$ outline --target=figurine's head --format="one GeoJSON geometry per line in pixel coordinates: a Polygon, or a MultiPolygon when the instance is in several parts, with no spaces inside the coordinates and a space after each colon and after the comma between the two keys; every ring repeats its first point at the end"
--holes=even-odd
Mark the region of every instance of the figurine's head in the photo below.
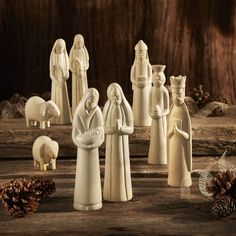
{"type": "Polygon", "coordinates": [[[78,48],[79,49],[83,47],[84,45],[84,38],[81,34],[77,34],[76,36],[75,34],[74,40],[74,44],[75,48],[78,48]]]}
{"type": "Polygon", "coordinates": [[[56,39],[55,46],[55,53],[59,54],[64,52],[64,51],[66,47],[65,41],[62,39],[58,39],[57,41],[56,39]]]}
{"type": "Polygon", "coordinates": [[[113,84],[110,84],[107,90],[107,94],[108,98],[112,104],[121,104],[122,100],[122,90],[119,84],[115,83],[111,83],[113,84]]]}
{"type": "Polygon", "coordinates": [[[172,76],[170,78],[172,92],[172,96],[174,104],[178,106],[182,105],[184,103],[185,95],[185,88],[186,76],[180,76],[176,77],[172,76]]]}
{"type": "Polygon", "coordinates": [[[43,156],[44,160],[46,163],[50,163],[52,159],[56,159],[58,155],[59,150],[59,146],[57,142],[52,140],[50,141],[49,141],[43,144],[40,151],[41,151],[41,155],[43,156]]]}
{"type": "Polygon", "coordinates": [[[98,104],[99,99],[99,95],[98,91],[94,88],[89,88],[87,91],[86,95],[85,93],[86,98],[85,103],[85,109],[90,111],[91,110],[96,108],[98,104]]]}
{"type": "Polygon", "coordinates": [[[164,72],[166,65],[153,65],[152,67],[154,72],[152,76],[153,85],[156,87],[159,87],[165,83],[166,79],[164,72]]]}
{"type": "Polygon", "coordinates": [[[147,52],[148,48],[146,44],[141,40],[136,44],[135,49],[135,51],[136,59],[140,60],[144,60],[144,59],[148,58],[148,56],[147,52]]]}

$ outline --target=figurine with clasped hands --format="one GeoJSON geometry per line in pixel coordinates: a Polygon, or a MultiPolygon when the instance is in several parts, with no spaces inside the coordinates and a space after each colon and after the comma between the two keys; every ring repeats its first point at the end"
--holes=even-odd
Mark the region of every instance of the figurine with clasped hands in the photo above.
{"type": "Polygon", "coordinates": [[[118,83],[113,83],[108,86],[107,92],[108,100],[105,105],[103,111],[104,123],[106,138],[105,168],[104,186],[103,193],[103,198],[108,201],[117,202],[129,201],[132,197],[132,191],[131,174],[130,167],[129,144],[129,135],[132,134],[134,129],[133,124],[133,116],[131,108],[123,93],[122,89],[118,83]]]}
{"type": "Polygon", "coordinates": [[[176,187],[188,187],[192,185],[191,173],[192,169],[192,137],[191,122],[189,113],[186,104],[184,103],[185,93],[185,86],[186,76],[180,76],[176,77],[172,76],[170,77],[172,92],[173,100],[173,104],[171,108],[169,119],[168,127],[168,181],[168,185],[176,187]]]}
{"type": "Polygon", "coordinates": [[[74,208],[81,211],[96,210],[101,208],[102,204],[101,183],[100,178],[99,155],[98,149],[104,141],[104,137],[103,118],[102,113],[98,105],[99,97],[98,91],[94,88],[89,88],[83,97],[75,111],[73,119],[72,127],[72,139],[74,143],[77,147],[77,153],[76,176],[75,180],[74,201],[74,208]]]}

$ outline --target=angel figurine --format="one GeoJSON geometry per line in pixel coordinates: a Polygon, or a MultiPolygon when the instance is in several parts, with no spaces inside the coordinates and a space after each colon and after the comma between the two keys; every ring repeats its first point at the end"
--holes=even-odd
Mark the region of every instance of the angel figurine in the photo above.
{"type": "Polygon", "coordinates": [[[189,113],[186,104],[184,103],[185,93],[185,88],[186,76],[180,76],[176,77],[172,76],[170,77],[173,100],[173,104],[170,111],[168,127],[168,132],[167,136],[168,140],[168,185],[176,187],[188,187],[192,185],[191,173],[192,169],[192,137],[191,122],[189,113]]]}
{"type": "Polygon", "coordinates": [[[69,63],[68,54],[67,54],[65,41],[62,39],[57,39],[54,44],[50,57],[50,77],[52,81],[51,92],[51,100],[55,102],[59,109],[61,113],[60,116],[53,119],[52,122],[56,124],[67,124],[72,122],[69,99],[68,94],[67,86],[66,82],[69,77],[69,63]]]}
{"type": "Polygon", "coordinates": [[[101,183],[100,179],[99,158],[99,154],[98,149],[104,141],[104,137],[103,118],[102,113],[98,105],[99,97],[98,91],[94,88],[89,88],[83,97],[75,111],[73,119],[72,127],[72,139],[74,143],[77,147],[77,153],[76,176],[75,180],[74,201],[74,208],[81,211],[94,210],[100,209],[102,205],[101,183]]]}
{"type": "Polygon", "coordinates": [[[130,169],[129,144],[128,135],[132,134],[134,129],[133,124],[133,117],[132,110],[130,106],[123,93],[122,89],[119,84],[113,83],[108,86],[107,92],[108,100],[106,103],[103,110],[104,124],[106,136],[106,143],[105,166],[105,174],[104,183],[103,198],[108,201],[118,202],[123,201],[129,201],[132,197],[131,173],[130,169]]]}
{"type": "Polygon", "coordinates": [[[167,116],[169,112],[169,95],[168,91],[165,87],[164,84],[166,80],[164,72],[163,72],[166,66],[164,65],[153,65],[154,74],[152,78],[153,82],[153,86],[150,92],[149,99],[149,113],[152,119],[151,134],[149,150],[148,159],[148,164],[167,164],[167,134],[166,136],[167,130],[167,116]]]}
{"type": "Polygon", "coordinates": [[[84,43],[84,39],[82,35],[81,34],[77,34],[74,38],[74,42],[69,54],[69,59],[70,69],[72,73],[72,114],[74,114],[76,108],[82,97],[88,88],[87,77],[87,71],[89,67],[89,55],[84,43]]]}
{"type": "Polygon", "coordinates": [[[151,118],[149,115],[148,111],[149,93],[151,88],[152,82],[152,68],[150,62],[149,64],[148,51],[147,53],[148,48],[146,44],[141,40],[136,44],[135,49],[135,59],[133,64],[131,68],[131,73],[130,75],[132,84],[133,96],[133,105],[134,125],[137,126],[150,126],[151,124],[151,118]]]}

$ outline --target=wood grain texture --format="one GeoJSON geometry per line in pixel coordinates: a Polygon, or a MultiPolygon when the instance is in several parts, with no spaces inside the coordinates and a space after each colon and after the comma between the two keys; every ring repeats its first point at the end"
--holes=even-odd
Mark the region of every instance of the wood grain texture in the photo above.
{"type": "MultiPolygon", "coordinates": [[[[187,91],[200,83],[212,94],[222,93],[231,103],[236,103],[236,47],[236,2],[232,0],[223,1],[219,0],[129,0],[125,1],[119,0],[84,0],[80,1],[72,0],[0,0],[0,7],[0,89],[0,100],[9,97],[15,92],[26,94],[32,92],[50,91],[50,81],[48,68],[50,51],[55,40],[60,37],[66,40],[68,52],[72,44],[74,35],[80,33],[84,35],[87,48],[90,54],[90,68],[88,72],[89,86],[97,88],[101,94],[101,106],[106,102],[106,88],[110,83],[115,81],[121,84],[127,98],[131,102],[132,93],[129,75],[134,58],[134,47],[138,40],[143,39],[149,47],[149,55],[151,64],[167,64],[166,76],[182,74],[187,75],[187,91]]],[[[71,89],[71,80],[68,80],[69,92],[71,89]]]]}
{"type": "MultiPolygon", "coordinates": [[[[190,189],[191,195],[185,195],[181,199],[181,192],[179,188],[172,188],[167,186],[166,171],[166,167],[161,170],[156,166],[155,167],[144,164],[145,159],[135,158],[131,162],[133,193],[134,195],[132,201],[121,203],[111,203],[104,201],[102,210],[90,212],[81,212],[73,210],[73,199],[75,172],[75,160],[58,160],[58,167],[56,171],[48,171],[46,175],[52,177],[56,184],[57,191],[48,199],[41,202],[37,212],[22,218],[12,218],[0,209],[0,229],[1,235],[57,235],[135,235],[139,236],[144,235],[225,235],[235,235],[235,216],[234,214],[227,218],[217,222],[210,214],[210,200],[202,196],[198,189],[198,178],[193,177],[193,185],[190,189]],[[136,172],[143,172],[148,168],[155,169],[156,175],[151,177],[148,173],[137,176],[133,175],[136,172]]],[[[31,163],[27,160],[0,160],[0,183],[8,181],[12,178],[27,175],[38,175],[40,171],[33,171],[31,163]]],[[[204,168],[215,159],[211,157],[194,158],[193,168],[204,168]]],[[[229,159],[235,163],[235,156],[229,159]]],[[[101,168],[104,169],[104,162],[101,162],[101,168]]]]}
{"type": "MultiPolygon", "coordinates": [[[[59,143],[60,147],[59,156],[68,157],[76,157],[77,150],[71,139],[72,128],[71,125],[56,125],[44,130],[37,128],[26,128],[25,121],[24,119],[7,120],[0,120],[0,158],[9,157],[32,157],[32,145],[36,138],[41,135],[46,135],[59,143]]],[[[202,119],[192,117],[193,147],[193,155],[222,155],[226,148],[228,151],[228,155],[236,155],[236,106],[230,106],[229,113],[222,117],[209,117],[202,119]]],[[[129,138],[131,156],[144,156],[148,154],[150,138],[150,127],[135,127],[134,133],[129,138]]],[[[100,155],[104,157],[105,149],[105,145],[103,144],[100,149],[100,155]]]]}

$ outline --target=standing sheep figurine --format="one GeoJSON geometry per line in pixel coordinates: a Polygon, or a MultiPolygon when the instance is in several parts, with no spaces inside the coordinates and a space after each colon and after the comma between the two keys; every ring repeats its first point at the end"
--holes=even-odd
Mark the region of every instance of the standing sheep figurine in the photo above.
{"type": "Polygon", "coordinates": [[[25,106],[25,110],[26,126],[28,127],[33,126],[37,126],[37,122],[41,123],[40,124],[39,128],[41,129],[45,129],[45,121],[48,128],[49,126],[50,128],[50,120],[55,117],[59,117],[60,115],[60,111],[57,105],[52,101],[51,100],[46,102],[45,100],[40,97],[36,96],[32,96],[34,97],[29,98],[25,106]]]}
{"type": "Polygon", "coordinates": [[[34,167],[40,167],[40,170],[45,171],[47,170],[47,166],[51,165],[51,169],[55,170],[56,168],[56,159],[58,155],[59,147],[58,143],[47,136],[40,136],[34,141],[32,149],[32,153],[34,161],[34,167]]]}

